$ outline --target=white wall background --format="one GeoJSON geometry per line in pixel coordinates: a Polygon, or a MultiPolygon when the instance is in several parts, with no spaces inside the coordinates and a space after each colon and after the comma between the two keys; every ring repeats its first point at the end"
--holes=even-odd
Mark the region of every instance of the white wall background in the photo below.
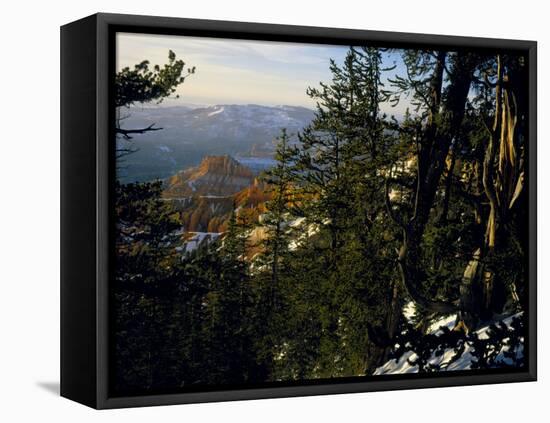
{"type": "Polygon", "coordinates": [[[183,1],[146,0],[45,1],[9,0],[3,3],[0,44],[0,250],[0,420],[5,422],[60,421],[84,422],[93,421],[187,421],[292,422],[403,421],[411,422],[518,421],[542,421],[547,418],[549,383],[548,338],[549,308],[548,289],[550,249],[546,241],[550,238],[550,226],[545,218],[550,214],[550,202],[546,189],[550,183],[550,148],[548,142],[550,109],[548,101],[550,62],[550,34],[546,3],[538,0],[485,2],[477,0],[444,1],[406,0],[370,1],[360,0],[316,1],[282,0],[261,1],[229,0],[183,1]],[[59,377],[59,90],[59,26],[98,11],[273,23],[538,40],[539,47],[539,382],[531,383],[362,394],[148,408],[97,412],[56,396],[59,377]]]}

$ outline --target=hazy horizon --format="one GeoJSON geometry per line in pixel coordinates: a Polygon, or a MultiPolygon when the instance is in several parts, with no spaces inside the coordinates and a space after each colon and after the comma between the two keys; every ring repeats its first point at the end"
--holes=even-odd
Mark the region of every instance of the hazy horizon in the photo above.
{"type": "MultiPolygon", "coordinates": [[[[126,66],[132,67],[144,60],[149,60],[151,65],[162,65],[168,61],[168,50],[174,50],[177,58],[184,60],[186,68],[196,66],[196,72],[177,88],[178,98],[168,98],[159,106],[151,104],[145,107],[185,106],[193,108],[235,104],[240,105],[251,104],[263,106],[298,106],[314,109],[316,104],[305,92],[310,87],[319,87],[321,82],[329,83],[332,77],[329,67],[331,59],[341,65],[350,46],[261,41],[180,36],[125,33],[117,33],[116,46],[117,71],[126,66]]],[[[392,75],[399,72],[403,65],[399,55],[394,53],[385,53],[383,57],[383,67],[397,66],[392,75]]],[[[408,102],[404,102],[396,107],[392,107],[388,104],[381,104],[382,111],[389,114],[402,115],[408,102]]]]}

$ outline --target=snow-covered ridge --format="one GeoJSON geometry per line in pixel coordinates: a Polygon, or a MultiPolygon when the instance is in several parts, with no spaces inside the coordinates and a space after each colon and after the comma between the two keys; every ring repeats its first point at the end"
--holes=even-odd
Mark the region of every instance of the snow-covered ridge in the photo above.
{"type": "MultiPolygon", "coordinates": [[[[258,130],[268,135],[266,142],[271,137],[278,134],[281,128],[286,128],[291,133],[298,131],[311,122],[314,116],[313,110],[304,107],[283,105],[279,106],[267,106],[252,104],[243,105],[239,104],[222,104],[191,109],[183,107],[157,108],[131,108],[128,117],[124,124],[130,127],[139,127],[149,122],[154,122],[165,129],[164,135],[169,135],[169,132],[194,131],[192,135],[196,136],[200,133],[210,136],[216,136],[225,138],[235,136],[247,136],[249,131],[256,131],[254,135],[259,136],[258,130]]],[[[160,134],[156,133],[152,135],[158,138],[160,134]]]]}
{"type": "Polygon", "coordinates": [[[187,113],[193,117],[188,123],[195,126],[198,122],[208,119],[209,124],[226,124],[235,122],[242,126],[252,128],[277,129],[285,127],[291,130],[301,129],[307,121],[303,115],[308,113],[308,109],[289,106],[279,106],[273,107],[257,105],[217,105],[204,108],[193,109],[187,113]]]}
{"type": "MultiPolygon", "coordinates": [[[[120,124],[125,128],[142,128],[152,125],[163,130],[148,132],[132,138],[132,147],[137,151],[125,158],[125,166],[120,172],[120,178],[126,182],[144,181],[167,178],[177,171],[197,164],[204,155],[211,154],[217,155],[228,154],[234,156],[272,159],[275,151],[276,140],[281,134],[281,130],[285,128],[293,141],[295,135],[309,125],[314,117],[314,110],[296,106],[272,106],[232,104],[221,104],[204,107],[190,108],[173,106],[152,108],[133,107],[124,112],[128,115],[120,124]]],[[[265,169],[265,163],[255,162],[249,164],[256,172],[265,169]]]]}
{"type": "Polygon", "coordinates": [[[215,110],[212,112],[208,113],[207,117],[208,116],[211,117],[217,114],[223,113],[224,111],[224,107],[222,106],[215,106],[215,110]]]}

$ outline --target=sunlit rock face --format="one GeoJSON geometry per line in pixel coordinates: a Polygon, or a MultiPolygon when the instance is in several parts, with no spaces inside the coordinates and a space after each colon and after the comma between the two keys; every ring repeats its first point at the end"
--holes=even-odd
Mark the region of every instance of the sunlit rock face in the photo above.
{"type": "Polygon", "coordinates": [[[251,170],[228,155],[222,156],[205,156],[199,166],[186,169],[181,171],[167,179],[164,194],[165,198],[177,198],[197,195],[206,196],[227,196],[232,195],[251,185],[254,181],[254,176],[251,170]]]}

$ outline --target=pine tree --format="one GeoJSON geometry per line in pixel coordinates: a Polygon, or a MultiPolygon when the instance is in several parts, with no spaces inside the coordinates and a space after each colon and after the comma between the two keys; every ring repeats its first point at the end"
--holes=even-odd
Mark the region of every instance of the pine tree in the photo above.
{"type": "MultiPolygon", "coordinates": [[[[379,326],[394,331],[400,314],[397,283],[392,256],[395,246],[393,239],[394,231],[380,223],[385,213],[382,169],[389,167],[395,156],[395,141],[385,117],[379,113],[379,103],[387,98],[381,79],[381,51],[373,48],[355,49],[351,48],[342,67],[331,61],[332,82],[307,92],[317,103],[316,115],[312,123],[299,136],[299,158],[295,167],[296,189],[301,197],[295,211],[304,215],[306,227],[315,233],[300,250],[300,265],[319,276],[308,286],[309,292],[316,295],[305,304],[297,300],[295,307],[310,307],[321,326],[320,335],[311,344],[317,343],[317,351],[310,353],[310,357],[316,356],[315,377],[328,377],[361,373],[371,366],[370,362],[378,363],[383,358],[368,341],[366,328],[368,324],[379,326]]],[[[293,269],[294,275],[300,274],[305,280],[298,282],[306,285],[312,274],[306,275],[298,269],[293,269]]]]}
{"type": "Polygon", "coordinates": [[[296,161],[297,149],[291,145],[286,129],[282,129],[278,142],[275,154],[276,165],[264,173],[262,180],[267,186],[266,190],[271,198],[266,204],[266,212],[263,216],[261,226],[266,229],[266,238],[263,244],[263,252],[257,261],[259,265],[268,267],[270,276],[268,302],[270,308],[276,310],[279,301],[278,296],[280,274],[283,269],[284,259],[288,256],[291,237],[289,224],[293,217],[293,204],[296,200],[293,190],[293,182],[295,178],[293,167],[296,161]]]}
{"type": "Polygon", "coordinates": [[[115,208],[118,218],[115,245],[116,250],[115,279],[113,288],[115,324],[115,354],[117,377],[117,389],[128,391],[144,389],[153,389],[166,382],[164,372],[170,365],[170,352],[160,346],[169,338],[167,324],[174,276],[180,259],[174,248],[178,237],[172,233],[180,227],[177,215],[172,208],[160,199],[161,183],[116,185],[116,201],[115,208]]]}

